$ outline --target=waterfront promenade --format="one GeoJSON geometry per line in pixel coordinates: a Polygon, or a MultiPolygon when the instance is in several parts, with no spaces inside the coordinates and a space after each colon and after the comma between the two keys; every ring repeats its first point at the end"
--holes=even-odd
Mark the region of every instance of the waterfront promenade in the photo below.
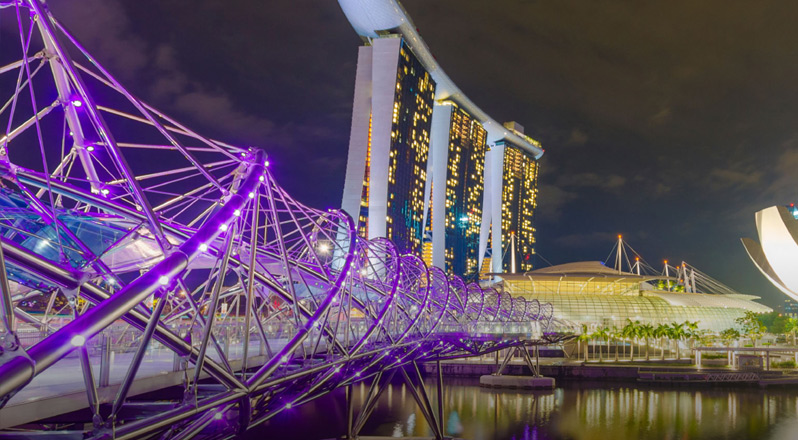
{"type": "MultiPolygon", "coordinates": [[[[717,360],[708,364],[704,359],[704,365],[698,365],[693,358],[666,358],[664,361],[658,358],[647,361],[643,358],[611,360],[588,360],[558,357],[546,357],[540,359],[539,371],[541,375],[556,378],[559,383],[572,380],[632,382],[672,386],[693,385],[737,385],[765,387],[790,385],[798,387],[798,368],[765,368],[750,368],[725,365],[717,360]]],[[[499,367],[495,360],[483,357],[447,361],[440,363],[444,377],[478,377],[495,373],[499,367]]],[[[501,374],[522,376],[532,374],[523,359],[517,358],[508,362],[501,374]]],[[[431,375],[437,374],[437,364],[425,364],[425,371],[431,375]]],[[[787,351],[783,348],[774,348],[773,351],[787,351]]]]}

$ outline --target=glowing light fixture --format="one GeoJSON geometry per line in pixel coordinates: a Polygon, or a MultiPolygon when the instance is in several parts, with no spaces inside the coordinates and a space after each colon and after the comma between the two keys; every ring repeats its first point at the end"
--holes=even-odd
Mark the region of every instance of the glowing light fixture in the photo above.
{"type": "Polygon", "coordinates": [[[86,339],[83,335],[74,335],[70,341],[71,345],[72,345],[76,347],[80,347],[85,345],[86,339]]]}

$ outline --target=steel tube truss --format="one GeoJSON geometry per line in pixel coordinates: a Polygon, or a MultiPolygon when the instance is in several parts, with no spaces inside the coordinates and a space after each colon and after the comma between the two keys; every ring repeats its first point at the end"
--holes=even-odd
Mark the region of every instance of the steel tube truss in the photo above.
{"type": "MultiPolygon", "coordinates": [[[[412,255],[401,255],[389,240],[358,238],[352,219],[344,211],[312,209],[294,200],[273,178],[266,155],[258,149],[231,146],[197,134],[135,98],[74,39],[39,0],[0,0],[0,31],[20,37],[12,45],[5,38],[0,55],[0,125],[0,266],[0,438],[106,438],[226,438],[336,389],[369,379],[379,383],[409,364],[415,381],[419,382],[417,363],[480,354],[517,346],[549,343],[565,336],[568,329],[554,322],[552,306],[519,298],[451,276],[412,255]],[[63,397],[85,392],[85,402],[63,397]]],[[[427,409],[430,419],[443,417],[427,409]]],[[[359,431],[361,419],[349,431],[359,431]]]]}

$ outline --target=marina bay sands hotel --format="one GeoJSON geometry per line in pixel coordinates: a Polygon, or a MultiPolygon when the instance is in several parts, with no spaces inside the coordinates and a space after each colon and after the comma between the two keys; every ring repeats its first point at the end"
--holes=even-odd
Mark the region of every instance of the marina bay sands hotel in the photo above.
{"type": "Polygon", "coordinates": [[[342,208],[355,218],[361,235],[368,238],[387,237],[397,244],[401,252],[422,256],[427,263],[443,268],[449,273],[471,277],[481,272],[523,272],[531,269],[535,246],[534,216],[537,200],[538,160],[543,153],[540,143],[525,135],[523,127],[515,122],[499,124],[472,102],[452,81],[438,64],[402,6],[395,0],[338,0],[348,19],[365,44],[359,48],[349,149],[342,208]]]}

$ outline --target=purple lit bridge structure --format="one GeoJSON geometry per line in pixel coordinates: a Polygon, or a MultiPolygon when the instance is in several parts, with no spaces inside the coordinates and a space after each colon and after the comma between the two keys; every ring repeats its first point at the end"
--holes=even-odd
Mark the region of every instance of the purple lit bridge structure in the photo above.
{"type": "Polygon", "coordinates": [[[386,383],[397,373],[407,381],[436,437],[443,437],[441,404],[435,410],[421,380],[418,364],[555,342],[570,336],[572,328],[553,319],[553,307],[466,283],[411,255],[401,255],[389,240],[358,238],[352,219],[345,212],[315,210],[295,201],[273,180],[266,155],[258,149],[235,147],[200,135],[133,96],[80,45],[39,0],[0,0],[0,176],[0,438],[133,439],[227,438],[340,387],[348,390],[348,437],[357,436],[386,383]],[[351,385],[368,380],[369,391],[355,418],[351,385]]]}

